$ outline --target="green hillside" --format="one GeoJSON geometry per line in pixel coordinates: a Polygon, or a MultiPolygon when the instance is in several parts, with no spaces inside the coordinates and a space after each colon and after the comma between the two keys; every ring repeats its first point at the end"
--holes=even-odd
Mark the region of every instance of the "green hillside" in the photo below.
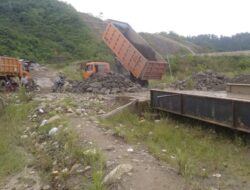
{"type": "Polygon", "coordinates": [[[6,0],[0,2],[0,55],[12,56],[22,58],[43,62],[62,62],[83,59],[110,59],[110,54],[104,43],[94,37],[88,27],[84,22],[80,15],[71,5],[55,0],[43,0],[39,1],[31,0],[6,0]]]}

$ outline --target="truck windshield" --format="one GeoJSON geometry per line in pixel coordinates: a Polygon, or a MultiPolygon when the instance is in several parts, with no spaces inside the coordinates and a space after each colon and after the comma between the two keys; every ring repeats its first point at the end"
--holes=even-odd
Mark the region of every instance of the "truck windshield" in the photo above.
{"type": "Polygon", "coordinates": [[[85,69],[85,71],[92,71],[93,69],[93,65],[87,65],[85,69]]]}
{"type": "Polygon", "coordinates": [[[104,73],[105,71],[105,65],[98,65],[97,69],[98,67],[98,72],[100,72],[104,73]]]}

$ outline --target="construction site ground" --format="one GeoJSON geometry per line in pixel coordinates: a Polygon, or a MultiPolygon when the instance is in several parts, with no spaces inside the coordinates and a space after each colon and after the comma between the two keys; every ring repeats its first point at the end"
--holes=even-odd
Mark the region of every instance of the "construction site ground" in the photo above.
{"type": "MultiPolygon", "coordinates": [[[[62,93],[50,93],[53,81],[56,76],[56,72],[49,70],[45,67],[38,66],[33,72],[34,79],[41,88],[41,92],[34,94],[33,100],[40,105],[45,105],[44,109],[48,108],[56,110],[60,113],[60,117],[67,119],[70,128],[77,132],[80,138],[80,142],[83,146],[88,145],[93,145],[102,152],[105,158],[105,176],[116,167],[120,165],[127,165],[132,168],[123,173],[124,174],[106,187],[109,189],[134,190],[175,190],[204,189],[215,190],[220,188],[213,183],[204,183],[208,186],[195,187],[182,176],[173,168],[166,163],[161,161],[152,155],[145,146],[139,143],[135,144],[131,144],[116,136],[112,129],[103,128],[99,120],[100,117],[125,104],[132,99],[138,99],[144,101],[149,99],[149,90],[139,93],[125,93],[120,95],[99,95],[87,93],[82,94],[62,93]],[[65,101],[71,101],[65,111],[64,106],[65,101]],[[72,102],[76,103],[70,107],[72,102]],[[119,102],[117,97],[121,97],[119,102]]],[[[57,186],[49,184],[39,177],[39,171],[34,168],[25,168],[20,173],[8,178],[5,182],[1,184],[0,188],[5,190],[10,189],[20,190],[29,189],[37,190],[44,189],[63,189],[64,184],[56,184],[57,186]]],[[[232,182],[234,185],[224,186],[227,189],[247,189],[250,187],[248,183],[240,184],[243,182],[232,182]]],[[[76,183],[73,189],[79,188],[76,183]]],[[[222,180],[219,176],[217,181],[222,180]]]]}

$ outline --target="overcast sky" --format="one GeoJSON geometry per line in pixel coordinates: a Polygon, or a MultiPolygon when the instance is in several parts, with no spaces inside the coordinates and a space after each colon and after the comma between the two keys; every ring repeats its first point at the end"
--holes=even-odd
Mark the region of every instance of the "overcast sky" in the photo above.
{"type": "Polygon", "coordinates": [[[173,31],[181,35],[189,36],[188,35],[208,34],[225,35],[227,36],[242,32],[250,32],[250,0],[121,0],[62,0],[73,5],[78,11],[92,14],[97,17],[102,11],[103,15],[103,19],[112,19],[127,22],[138,32],[151,32],[151,33],[163,31],[173,31]]]}

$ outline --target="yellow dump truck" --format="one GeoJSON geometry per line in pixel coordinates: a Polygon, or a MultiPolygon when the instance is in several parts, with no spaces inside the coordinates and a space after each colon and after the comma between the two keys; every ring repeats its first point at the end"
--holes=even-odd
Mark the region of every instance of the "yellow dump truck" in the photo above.
{"type": "Polygon", "coordinates": [[[160,80],[165,72],[167,67],[167,62],[162,58],[160,54],[153,49],[140,35],[135,32],[129,24],[122,22],[118,21],[110,20],[103,34],[103,39],[106,44],[114,53],[121,64],[130,74],[132,80],[137,82],[144,86],[148,84],[148,80],[160,80]]]}
{"type": "Polygon", "coordinates": [[[20,80],[24,77],[28,80],[32,79],[31,78],[31,77],[28,65],[21,64],[23,63],[18,60],[18,59],[10,57],[0,56],[0,88],[9,91],[15,91],[15,90],[18,85],[18,84],[12,79],[17,78],[20,80]]]}

